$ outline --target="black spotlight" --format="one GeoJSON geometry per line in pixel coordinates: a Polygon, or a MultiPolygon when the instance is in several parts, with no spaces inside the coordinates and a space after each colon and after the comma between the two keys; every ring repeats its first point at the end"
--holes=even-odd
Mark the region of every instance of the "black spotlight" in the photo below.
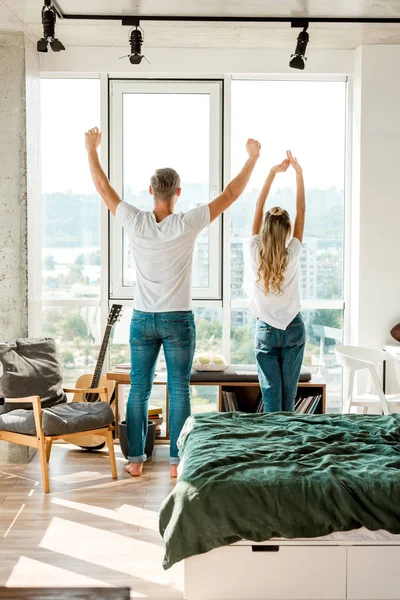
{"type": "Polygon", "coordinates": [[[141,29],[139,19],[135,20],[134,24],[133,22],[134,28],[130,32],[129,38],[130,48],[130,54],[126,56],[121,57],[121,59],[125,58],[129,58],[130,63],[134,65],[139,65],[144,58],[148,62],[149,62],[147,58],[142,54],[142,45],[144,41],[143,30],[141,29]]]}
{"type": "Polygon", "coordinates": [[[130,40],[129,38],[131,49],[131,54],[129,55],[129,59],[131,63],[136,65],[141,63],[143,56],[141,53],[142,43],[143,45],[143,39],[142,32],[137,27],[131,31],[130,36],[130,40]]]}
{"type": "Polygon", "coordinates": [[[40,39],[37,44],[37,50],[40,52],[48,52],[48,44],[50,44],[51,49],[55,52],[59,52],[65,50],[64,46],[55,36],[55,27],[57,16],[56,10],[52,5],[50,0],[45,0],[42,12],[43,38],[40,39]]]}
{"type": "Polygon", "coordinates": [[[304,70],[306,63],[307,59],[305,56],[306,49],[309,41],[309,35],[307,31],[308,26],[307,24],[298,36],[296,48],[294,54],[291,55],[290,62],[290,67],[295,69],[304,70]]]}

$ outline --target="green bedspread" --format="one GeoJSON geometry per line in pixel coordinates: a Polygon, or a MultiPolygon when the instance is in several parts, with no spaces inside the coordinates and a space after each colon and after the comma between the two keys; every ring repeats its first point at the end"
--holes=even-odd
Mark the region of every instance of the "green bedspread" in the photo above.
{"type": "Polygon", "coordinates": [[[226,413],[192,415],[188,420],[181,435],[181,473],[175,488],[162,505],[160,516],[160,530],[165,542],[166,550],[163,566],[167,569],[182,559],[245,539],[259,542],[277,537],[292,538],[317,537],[337,531],[346,531],[364,527],[370,530],[384,529],[395,534],[400,534],[400,415],[379,416],[357,415],[297,415],[289,413],[261,414],[226,413]]]}

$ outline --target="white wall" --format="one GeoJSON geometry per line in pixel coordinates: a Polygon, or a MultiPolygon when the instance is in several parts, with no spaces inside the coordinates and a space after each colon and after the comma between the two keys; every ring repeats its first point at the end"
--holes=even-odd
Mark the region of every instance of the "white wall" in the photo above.
{"type": "Polygon", "coordinates": [[[355,260],[352,276],[353,288],[359,294],[354,296],[352,320],[354,338],[359,344],[380,348],[391,339],[389,333],[392,326],[400,320],[400,237],[399,233],[400,215],[400,163],[399,154],[400,132],[400,46],[371,46],[358,49],[356,54],[355,71],[353,191],[353,223],[355,260]]]}
{"type": "MultiPolygon", "coordinates": [[[[241,74],[289,73],[293,75],[302,75],[289,67],[290,49],[264,49],[260,50],[246,49],[159,49],[143,47],[143,51],[151,64],[143,60],[140,65],[132,66],[127,58],[119,58],[128,55],[128,43],[126,47],[94,48],[68,47],[66,52],[41,54],[41,72],[95,72],[122,73],[129,77],[167,75],[175,73],[181,75],[192,76],[229,73],[241,74]]],[[[351,73],[353,68],[353,50],[320,50],[311,48],[307,53],[308,58],[307,73],[325,73],[344,74],[351,73]]]]}

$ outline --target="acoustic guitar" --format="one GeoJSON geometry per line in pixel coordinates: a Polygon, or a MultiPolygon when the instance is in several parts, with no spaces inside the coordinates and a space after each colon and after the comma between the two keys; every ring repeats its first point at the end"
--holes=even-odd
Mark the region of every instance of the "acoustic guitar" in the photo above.
{"type": "MultiPolygon", "coordinates": [[[[95,369],[93,374],[84,374],[79,377],[75,386],[78,389],[91,389],[99,387],[106,387],[108,390],[108,394],[111,404],[114,398],[114,394],[115,382],[107,380],[101,373],[103,368],[109,342],[114,325],[121,319],[123,305],[113,304],[110,310],[107,323],[96,364],[95,369]]],[[[77,436],[69,437],[67,441],[84,449],[93,450],[97,450],[101,449],[105,446],[104,437],[97,436],[93,435],[93,437],[76,435],[77,436]]],[[[75,393],[72,402],[96,402],[100,400],[98,393],[75,393]]]]}

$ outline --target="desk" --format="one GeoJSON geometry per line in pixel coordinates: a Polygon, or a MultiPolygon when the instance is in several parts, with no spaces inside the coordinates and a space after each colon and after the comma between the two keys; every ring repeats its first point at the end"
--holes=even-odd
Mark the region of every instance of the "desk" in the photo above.
{"type": "MultiPolygon", "coordinates": [[[[218,388],[218,411],[223,412],[223,399],[222,392],[227,389],[231,390],[235,389],[243,404],[253,405],[259,393],[259,385],[256,368],[252,367],[237,365],[233,365],[223,372],[200,372],[192,371],[190,385],[197,386],[209,386],[218,388]]],[[[298,384],[298,393],[304,395],[321,395],[321,401],[317,408],[316,413],[320,414],[326,412],[326,383],[319,377],[313,378],[309,381],[300,381],[298,384]]],[[[121,371],[112,371],[107,373],[107,379],[111,380],[115,382],[115,407],[116,437],[118,437],[119,409],[120,395],[120,386],[130,385],[130,373],[121,371]]],[[[161,371],[156,374],[154,381],[154,385],[167,385],[167,375],[166,371],[161,371]]],[[[165,416],[167,428],[167,438],[161,439],[168,439],[168,392],[166,389],[166,412],[165,416]]]]}

